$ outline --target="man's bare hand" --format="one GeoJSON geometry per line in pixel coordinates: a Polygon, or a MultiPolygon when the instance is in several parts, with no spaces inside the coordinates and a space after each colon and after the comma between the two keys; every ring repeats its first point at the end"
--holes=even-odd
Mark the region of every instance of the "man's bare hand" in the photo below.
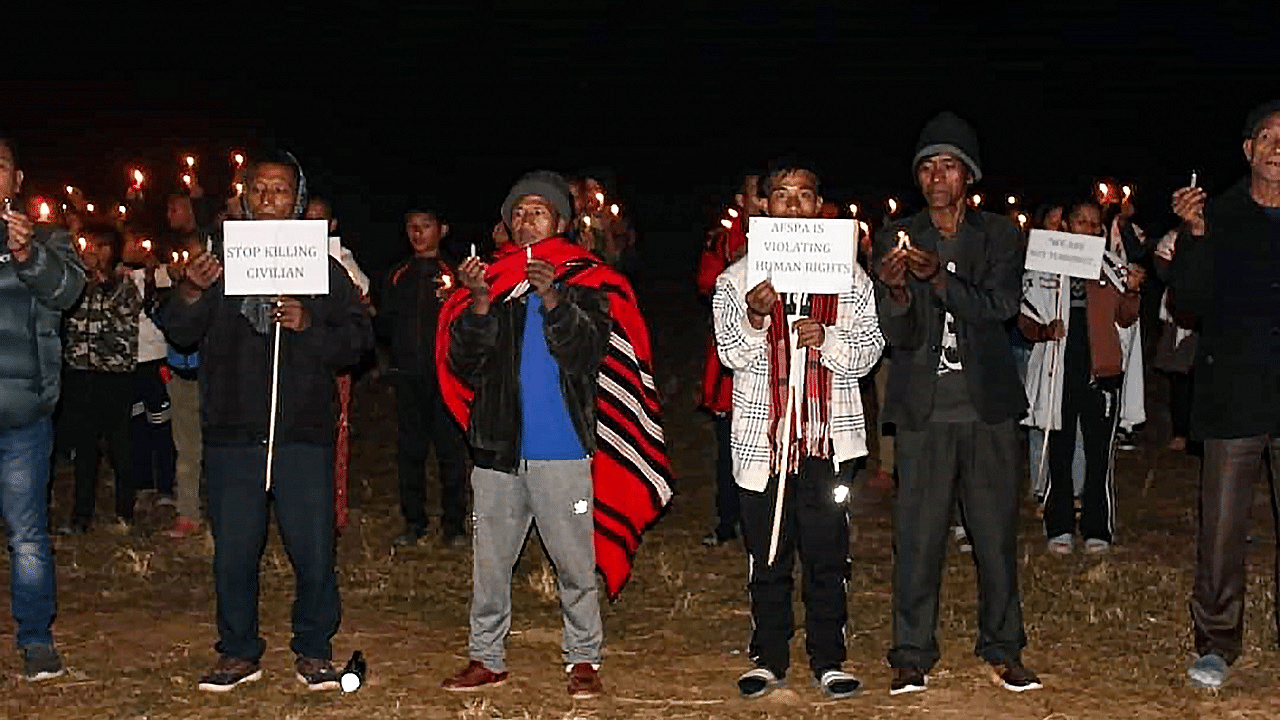
{"type": "Polygon", "coordinates": [[[797,347],[802,348],[810,347],[817,348],[821,346],[825,340],[825,326],[812,318],[801,318],[793,323],[792,329],[797,333],[797,347]]]}
{"type": "Polygon", "coordinates": [[[892,290],[902,290],[906,287],[907,253],[905,249],[895,248],[882,257],[876,268],[876,275],[881,281],[892,290]]]}
{"type": "Polygon", "coordinates": [[[764,326],[764,318],[771,315],[774,307],[779,300],[779,295],[767,278],[749,291],[745,298],[748,311],[748,318],[753,328],[760,329],[764,326]]]}
{"type": "Polygon", "coordinates": [[[7,248],[17,263],[24,263],[29,260],[31,253],[31,244],[34,228],[32,221],[24,214],[15,210],[7,210],[0,217],[8,224],[8,233],[7,248]]]}
{"type": "Polygon", "coordinates": [[[1185,223],[1192,234],[1200,236],[1205,235],[1206,227],[1204,215],[1204,208],[1207,194],[1202,188],[1186,187],[1173,192],[1172,207],[1174,213],[1185,223]]]}
{"type": "Polygon", "coordinates": [[[273,319],[285,328],[294,331],[302,331],[310,327],[311,322],[310,313],[297,298],[282,296],[277,299],[277,305],[273,319]]]}
{"type": "Polygon", "coordinates": [[[554,266],[544,260],[531,257],[527,262],[527,278],[532,288],[542,299],[544,305],[549,309],[555,308],[560,301],[559,292],[554,286],[555,270],[554,266]]]}

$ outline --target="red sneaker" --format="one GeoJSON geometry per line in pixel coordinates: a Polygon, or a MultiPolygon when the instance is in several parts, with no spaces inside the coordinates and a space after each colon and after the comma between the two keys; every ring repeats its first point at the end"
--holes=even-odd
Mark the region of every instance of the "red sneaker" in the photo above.
{"type": "Polygon", "coordinates": [[[587,699],[594,698],[603,693],[603,685],[598,672],[591,663],[578,663],[573,665],[569,673],[568,692],[574,699],[587,699]]]}
{"type": "Polygon", "coordinates": [[[451,691],[474,691],[489,687],[495,687],[505,682],[509,676],[508,672],[495,673],[476,660],[471,660],[468,665],[451,677],[444,680],[441,685],[444,690],[451,691]]]}

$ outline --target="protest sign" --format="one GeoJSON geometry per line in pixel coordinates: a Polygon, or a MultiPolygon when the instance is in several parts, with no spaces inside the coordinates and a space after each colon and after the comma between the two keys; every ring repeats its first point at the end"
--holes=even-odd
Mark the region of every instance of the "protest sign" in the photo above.
{"type": "Polygon", "coordinates": [[[852,289],[856,256],[856,221],[851,219],[820,219],[752,217],[748,228],[747,283],[749,289],[768,278],[778,292],[802,292],[814,294],[838,294],[852,289]]]}
{"type": "Polygon", "coordinates": [[[1100,275],[1106,240],[1102,237],[1036,229],[1030,232],[1025,262],[1025,269],[1085,279],[1098,280],[1100,275]]]}
{"type": "Polygon", "coordinates": [[[258,220],[254,221],[228,221],[224,223],[223,263],[226,295],[323,295],[329,292],[329,245],[327,220],[258,220]]]}

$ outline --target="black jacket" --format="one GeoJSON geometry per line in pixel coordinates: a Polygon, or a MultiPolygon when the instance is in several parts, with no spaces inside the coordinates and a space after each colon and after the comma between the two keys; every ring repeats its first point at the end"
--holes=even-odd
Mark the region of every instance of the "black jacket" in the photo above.
{"type": "MultiPolygon", "coordinates": [[[[877,301],[881,330],[894,353],[884,403],[884,420],[906,430],[921,430],[931,414],[940,352],[941,336],[946,310],[955,318],[957,339],[972,404],[982,422],[995,423],[1020,417],[1026,409],[1025,391],[1017,373],[1005,322],[1020,310],[1024,252],[1020,232],[1006,216],[968,210],[958,229],[955,271],[947,273],[944,295],[908,274],[909,301],[904,306],[889,299],[888,287],[877,280],[877,301]]],[[[906,229],[914,246],[935,252],[942,239],[926,210],[883,229],[874,240],[873,267],[896,245],[898,230],[906,229]]]]}
{"type": "MultiPolygon", "coordinates": [[[[175,292],[164,307],[166,332],[173,344],[186,347],[199,345],[201,360],[202,411],[205,442],[212,444],[257,444],[266,442],[269,410],[272,334],[259,334],[241,313],[242,297],[224,297],[221,279],[190,306],[175,292]]],[[[277,441],[332,445],[336,426],[334,373],[357,363],[373,345],[371,321],[358,291],[341,265],[329,259],[329,295],[299,298],[312,319],[306,331],[282,330],[277,441]]]]}
{"type": "Polygon", "coordinates": [[[1280,222],[1270,219],[1250,195],[1250,185],[1247,179],[1206,205],[1206,236],[1194,237],[1184,229],[1179,238],[1170,278],[1180,310],[1195,315],[1201,332],[1194,365],[1195,381],[1190,432],[1198,439],[1228,439],[1280,433],[1280,222]]]}
{"type": "Polygon", "coordinates": [[[401,372],[428,377],[435,377],[435,349],[436,327],[442,303],[437,296],[437,278],[443,268],[437,259],[412,257],[395,266],[388,275],[382,294],[377,321],[381,335],[390,340],[392,367],[401,372]]]}
{"type": "MultiPolygon", "coordinates": [[[[532,410],[520,407],[519,372],[527,305],[525,297],[511,302],[493,304],[488,315],[480,316],[468,309],[452,324],[449,363],[454,372],[474,390],[468,434],[476,467],[511,473],[517,469],[521,453],[522,413],[532,410]]],[[[596,448],[596,401],[598,369],[609,341],[611,324],[606,293],[588,287],[560,285],[561,300],[554,310],[542,310],[544,332],[550,353],[560,366],[560,384],[578,439],[589,454],[596,448]]]]}

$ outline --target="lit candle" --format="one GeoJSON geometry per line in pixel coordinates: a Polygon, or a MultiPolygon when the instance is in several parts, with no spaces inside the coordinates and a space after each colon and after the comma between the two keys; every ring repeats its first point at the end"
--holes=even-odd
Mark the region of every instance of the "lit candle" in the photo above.
{"type": "Polygon", "coordinates": [[[95,211],[95,205],[92,203],[87,203],[86,206],[86,211],[90,213],[96,212],[95,211]]]}
{"type": "Polygon", "coordinates": [[[145,174],[139,169],[133,169],[132,175],[135,189],[141,189],[145,180],[145,174]]]}
{"type": "Polygon", "coordinates": [[[69,206],[65,203],[61,203],[60,208],[63,213],[67,212],[69,206]]]}
{"type": "Polygon", "coordinates": [[[890,215],[895,214],[898,209],[898,203],[896,199],[891,197],[887,202],[888,208],[890,215]]]}
{"type": "Polygon", "coordinates": [[[603,205],[605,198],[604,194],[600,192],[595,193],[595,198],[598,204],[603,205]]]}
{"type": "Polygon", "coordinates": [[[980,193],[976,193],[971,197],[972,204],[976,207],[980,206],[983,202],[983,198],[980,193]]]}
{"type": "Polygon", "coordinates": [[[911,247],[910,239],[908,233],[904,230],[899,230],[897,233],[897,245],[898,249],[907,249],[911,247]]]}
{"type": "Polygon", "coordinates": [[[70,185],[66,185],[68,186],[65,186],[65,190],[68,195],[74,194],[74,187],[70,185]]]}
{"type": "Polygon", "coordinates": [[[186,186],[190,187],[192,183],[192,176],[188,173],[184,173],[181,177],[182,181],[186,186]]]}
{"type": "Polygon", "coordinates": [[[239,197],[243,195],[244,186],[243,183],[237,182],[234,186],[236,196],[239,197]]]}
{"type": "Polygon", "coordinates": [[[144,250],[150,252],[152,248],[152,243],[150,239],[146,239],[142,241],[141,245],[144,250]]]}
{"type": "Polygon", "coordinates": [[[1011,194],[1007,198],[1007,203],[1012,206],[1017,204],[1017,197],[1011,194]]]}
{"type": "Polygon", "coordinates": [[[442,276],[442,281],[443,289],[447,290],[451,289],[452,285],[452,279],[450,275],[446,274],[442,276]]]}
{"type": "Polygon", "coordinates": [[[243,167],[245,160],[245,155],[239,151],[235,151],[232,156],[232,160],[237,168],[243,167]]]}
{"type": "Polygon", "coordinates": [[[732,229],[732,221],[728,219],[721,219],[721,223],[724,228],[728,229],[732,229]]]}
{"type": "Polygon", "coordinates": [[[532,246],[527,244],[526,249],[526,253],[527,261],[532,261],[532,246]]]}
{"type": "Polygon", "coordinates": [[[78,240],[79,247],[82,252],[87,249],[87,241],[85,237],[81,236],[78,240]]]}
{"type": "Polygon", "coordinates": [[[176,264],[179,260],[179,255],[176,251],[172,253],[172,262],[176,264]]]}
{"type": "Polygon", "coordinates": [[[739,213],[737,209],[730,207],[727,211],[728,215],[732,218],[739,218],[739,213]]]}
{"type": "Polygon", "coordinates": [[[592,223],[590,215],[584,215],[583,218],[584,225],[588,228],[590,228],[592,223]]]}
{"type": "Polygon", "coordinates": [[[117,209],[120,216],[123,217],[127,214],[127,208],[125,204],[120,204],[117,209]]]}
{"type": "Polygon", "coordinates": [[[196,160],[195,156],[189,155],[185,157],[185,162],[188,168],[194,168],[196,160]]]}
{"type": "Polygon", "coordinates": [[[859,226],[863,235],[869,234],[870,226],[864,221],[859,221],[859,226]]]}
{"type": "Polygon", "coordinates": [[[620,206],[616,203],[611,205],[610,210],[612,214],[616,217],[620,214],[620,206]]]}
{"type": "Polygon", "coordinates": [[[1190,181],[1189,188],[1197,188],[1197,183],[1198,177],[1196,171],[1192,171],[1190,181]]]}
{"type": "Polygon", "coordinates": [[[1027,215],[1024,213],[1018,213],[1017,218],[1019,224],[1024,230],[1027,225],[1028,219],[1027,215]]]}
{"type": "Polygon", "coordinates": [[[51,218],[51,208],[48,202],[42,201],[39,206],[39,222],[48,222],[51,218]]]}
{"type": "Polygon", "coordinates": [[[1125,199],[1129,198],[1132,194],[1132,188],[1128,185],[1123,185],[1122,188],[1122,193],[1125,199]]]}
{"type": "Polygon", "coordinates": [[[189,257],[189,252],[185,250],[181,252],[181,258],[183,262],[187,261],[189,257]]]}
{"type": "Polygon", "coordinates": [[[474,258],[477,256],[476,251],[476,247],[475,243],[470,243],[470,257],[474,258]]]}
{"type": "Polygon", "coordinates": [[[1101,195],[1105,198],[1109,193],[1109,186],[1104,182],[1098,183],[1098,189],[1101,195]]]}
{"type": "Polygon", "coordinates": [[[856,218],[858,211],[858,207],[856,203],[852,203],[849,205],[849,209],[851,216],[856,218]]]}

